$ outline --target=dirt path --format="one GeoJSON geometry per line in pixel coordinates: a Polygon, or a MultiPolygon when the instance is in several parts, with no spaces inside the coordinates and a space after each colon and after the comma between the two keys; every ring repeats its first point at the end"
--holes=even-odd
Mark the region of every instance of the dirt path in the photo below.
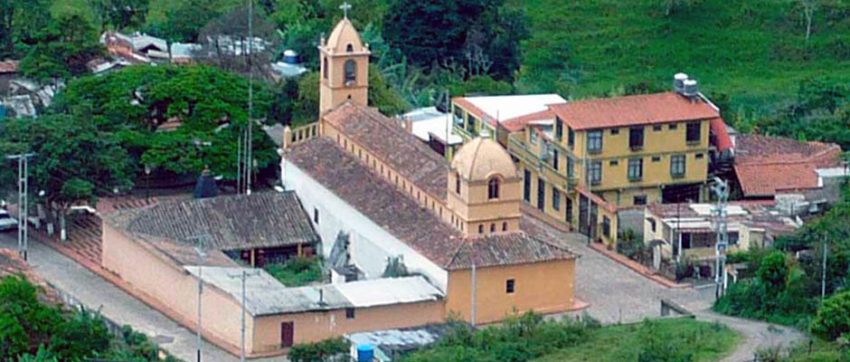
{"type": "Polygon", "coordinates": [[[726,362],[736,362],[753,361],[756,350],[779,346],[784,348],[807,340],[806,336],[795,329],[759,321],[737,318],[721,315],[711,311],[705,310],[694,313],[698,320],[709,322],[719,322],[726,325],[740,333],[742,335],[742,339],[734,352],[723,360],[726,362]]]}

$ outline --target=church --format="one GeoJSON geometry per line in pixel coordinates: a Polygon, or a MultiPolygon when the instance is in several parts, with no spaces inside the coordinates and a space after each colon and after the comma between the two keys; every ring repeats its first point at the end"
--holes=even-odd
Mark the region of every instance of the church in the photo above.
{"type": "Polygon", "coordinates": [[[534,311],[540,313],[564,312],[574,309],[575,255],[554,241],[531,235],[521,229],[521,220],[522,184],[521,176],[507,151],[492,139],[476,138],[462,147],[450,163],[401,127],[397,121],[368,106],[368,69],[370,52],[349,19],[343,18],[319,47],[321,70],[319,122],[298,130],[285,129],[280,176],[285,189],[296,192],[322,241],[321,252],[325,257],[344,253],[346,266],[334,280],[376,279],[387,276],[389,268],[400,266],[405,274],[421,276],[444,294],[445,316],[456,315],[473,324],[498,322],[515,311],[534,311]],[[341,235],[346,241],[340,245],[341,235]]]}

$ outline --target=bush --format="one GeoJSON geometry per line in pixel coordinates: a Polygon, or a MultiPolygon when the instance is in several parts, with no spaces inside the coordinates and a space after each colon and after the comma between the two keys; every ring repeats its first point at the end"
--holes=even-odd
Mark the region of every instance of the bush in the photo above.
{"type": "Polygon", "coordinates": [[[812,324],[812,332],[817,335],[829,340],[836,340],[843,334],[850,333],[850,291],[846,291],[835,295],[827,299],[819,310],[812,324]]]}
{"type": "Polygon", "coordinates": [[[282,263],[272,263],[264,265],[264,269],[287,287],[294,287],[303,286],[318,281],[322,280],[322,272],[320,264],[320,259],[314,258],[297,257],[282,263]]]}
{"type": "Polygon", "coordinates": [[[349,353],[350,344],[340,337],[322,341],[315,343],[300,344],[296,345],[291,348],[288,356],[290,361],[295,362],[322,362],[327,361],[336,356],[349,353]]]}

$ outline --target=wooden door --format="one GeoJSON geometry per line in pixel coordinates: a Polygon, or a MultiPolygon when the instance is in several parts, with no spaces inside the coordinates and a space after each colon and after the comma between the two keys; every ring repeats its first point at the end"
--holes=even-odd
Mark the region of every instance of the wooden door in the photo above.
{"type": "Polygon", "coordinates": [[[294,322],[281,322],[281,346],[285,348],[293,346],[294,336],[294,322]]]}

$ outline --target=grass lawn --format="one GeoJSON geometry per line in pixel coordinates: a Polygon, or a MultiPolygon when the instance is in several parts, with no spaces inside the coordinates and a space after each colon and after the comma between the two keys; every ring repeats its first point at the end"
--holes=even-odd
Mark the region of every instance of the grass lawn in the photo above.
{"type": "Polygon", "coordinates": [[[287,287],[298,287],[307,285],[313,282],[322,280],[322,275],[320,259],[316,258],[294,258],[282,264],[266,264],[263,269],[277,279],[287,287]]]}
{"type": "MultiPolygon", "coordinates": [[[[702,322],[691,319],[665,319],[654,321],[656,328],[655,332],[659,339],[674,345],[680,346],[685,353],[691,353],[694,361],[716,361],[731,352],[739,342],[739,335],[727,327],[722,325],[702,322]]],[[[644,343],[643,336],[645,326],[641,323],[635,324],[603,327],[591,331],[588,340],[575,346],[563,349],[535,360],[539,362],[572,361],[636,361],[644,343]]]]}
{"type": "Polygon", "coordinates": [[[580,98],[620,92],[623,87],[643,84],[654,90],[669,88],[674,73],[683,71],[700,80],[702,90],[714,98],[728,97],[733,110],[744,105],[747,109],[762,110],[782,102],[795,94],[801,79],[826,74],[850,82],[850,10],[820,9],[815,14],[812,37],[807,45],[802,17],[793,0],[702,0],[690,8],[665,17],[663,2],[658,0],[587,0],[583,1],[551,0],[509,0],[513,5],[524,7],[529,19],[532,37],[524,45],[525,57],[518,85],[521,92],[541,92],[558,91],[562,94],[580,98]]]}

